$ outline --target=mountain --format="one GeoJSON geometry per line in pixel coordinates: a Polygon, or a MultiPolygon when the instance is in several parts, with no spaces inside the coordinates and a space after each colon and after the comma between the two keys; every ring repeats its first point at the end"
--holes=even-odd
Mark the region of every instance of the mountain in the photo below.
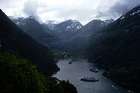
{"type": "MultiPolygon", "coordinates": [[[[82,26],[80,22],[72,20],[68,20],[61,23],[57,24],[55,24],[53,31],[49,32],[53,35],[57,37],[56,41],[54,41],[53,46],[55,46],[54,48],[60,51],[66,52],[71,55],[75,56],[79,56],[79,53],[81,57],[85,52],[87,48],[87,46],[89,43],[90,36],[95,33],[99,31],[109,24],[110,21],[111,23],[111,20],[106,21],[98,20],[93,20],[84,26],[82,26]]],[[[52,22],[49,24],[52,25],[52,22]]],[[[47,23],[46,25],[48,25],[47,23]]]]}
{"type": "Polygon", "coordinates": [[[87,24],[80,29],[72,35],[71,36],[70,38],[65,40],[64,44],[68,52],[68,50],[71,52],[73,53],[71,54],[78,55],[80,54],[80,56],[84,55],[86,52],[87,47],[88,47],[91,35],[97,33],[102,29],[108,25],[108,23],[104,21],[100,20],[93,20],[87,24]]]}
{"type": "Polygon", "coordinates": [[[13,19],[12,17],[13,22],[17,24],[22,30],[33,38],[42,44],[47,46],[50,47],[51,47],[51,42],[56,39],[55,36],[54,37],[51,33],[50,35],[51,30],[43,24],[39,23],[37,20],[32,17],[27,17],[29,18],[21,18],[13,19]]]}
{"type": "Polygon", "coordinates": [[[38,42],[19,28],[18,28],[16,24],[15,24],[5,15],[1,9],[0,11],[0,34],[1,50],[4,51],[8,51],[8,52],[16,54],[16,55],[24,57],[31,61],[35,64],[36,64],[40,71],[42,71],[47,74],[49,74],[56,71],[58,69],[54,61],[52,53],[47,47],[38,42]]]}
{"type": "Polygon", "coordinates": [[[108,24],[107,23],[107,22],[100,20],[92,20],[92,21],[85,25],[81,30],[81,31],[92,32],[94,31],[95,32],[101,29],[108,24]]]}
{"type": "Polygon", "coordinates": [[[50,34],[56,37],[55,41],[53,42],[52,43],[53,49],[54,47],[58,49],[63,49],[64,43],[62,42],[67,42],[67,40],[71,39],[75,34],[78,30],[79,29],[83,26],[82,25],[80,22],[73,20],[69,20],[65,21],[61,23],[57,24],[53,22],[49,22],[45,24],[43,24],[45,29],[45,27],[50,29],[53,31],[50,31],[50,34]],[[53,30],[52,28],[53,26],[53,30]]]}
{"type": "Polygon", "coordinates": [[[120,18],[109,25],[103,30],[96,34],[92,36],[92,39],[89,48],[88,57],[90,61],[98,63],[98,64],[103,66],[106,70],[107,71],[103,74],[106,76],[109,78],[110,78],[117,83],[130,90],[132,90],[137,93],[139,93],[140,92],[139,87],[140,89],[139,83],[140,85],[140,58],[140,33],[140,6],[138,6],[134,8],[127,13],[120,17],[120,18]]]}
{"type": "Polygon", "coordinates": [[[62,22],[56,25],[54,28],[55,31],[65,32],[68,31],[78,31],[81,27],[82,29],[82,24],[79,22],[75,20],[68,20],[63,22],[62,22]]]}

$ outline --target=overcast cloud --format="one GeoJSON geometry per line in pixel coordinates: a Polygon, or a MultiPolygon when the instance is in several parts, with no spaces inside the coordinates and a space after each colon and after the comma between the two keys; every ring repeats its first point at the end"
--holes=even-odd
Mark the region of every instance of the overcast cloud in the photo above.
{"type": "Polygon", "coordinates": [[[62,21],[70,19],[78,20],[84,24],[94,19],[106,19],[117,18],[132,8],[140,4],[140,0],[0,0],[0,8],[9,16],[21,17],[22,16],[24,17],[29,16],[33,16],[39,20],[46,22],[47,20],[51,20],[62,21]]]}

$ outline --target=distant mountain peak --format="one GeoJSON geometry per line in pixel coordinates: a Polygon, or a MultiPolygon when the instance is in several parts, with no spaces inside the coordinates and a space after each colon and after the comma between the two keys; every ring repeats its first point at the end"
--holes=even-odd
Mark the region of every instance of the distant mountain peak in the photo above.
{"type": "Polygon", "coordinates": [[[64,31],[77,31],[83,27],[83,26],[79,21],[75,20],[73,20],[69,19],[69,20],[64,21],[58,24],[52,25],[54,24],[46,24],[50,27],[51,27],[55,28],[52,30],[59,31],[64,32],[62,31],[66,32],[64,31]]]}

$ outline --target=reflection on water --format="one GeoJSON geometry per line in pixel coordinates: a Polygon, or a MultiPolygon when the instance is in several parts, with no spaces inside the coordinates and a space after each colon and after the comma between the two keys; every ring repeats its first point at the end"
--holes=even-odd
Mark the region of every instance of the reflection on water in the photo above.
{"type": "Polygon", "coordinates": [[[82,60],[74,61],[70,64],[69,63],[70,60],[60,60],[57,65],[60,67],[60,71],[53,76],[56,77],[61,80],[68,80],[77,88],[78,92],[79,93],[129,93],[127,92],[121,88],[117,87],[108,79],[102,76],[102,72],[104,71],[98,71],[100,72],[96,73],[89,71],[89,68],[92,66],[94,66],[90,63],[86,62],[86,60],[82,60]],[[84,77],[94,77],[100,80],[97,82],[84,82],[79,80],[84,77]]]}

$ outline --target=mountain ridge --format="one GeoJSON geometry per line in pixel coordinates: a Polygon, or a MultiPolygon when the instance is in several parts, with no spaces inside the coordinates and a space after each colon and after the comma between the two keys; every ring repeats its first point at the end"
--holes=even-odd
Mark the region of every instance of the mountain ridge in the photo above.
{"type": "Polygon", "coordinates": [[[51,52],[46,46],[44,46],[36,41],[28,35],[21,30],[16,24],[15,25],[1,9],[0,12],[0,32],[1,48],[2,50],[14,53],[15,54],[17,54],[26,58],[30,60],[35,64],[36,64],[39,69],[45,73],[52,73],[52,72],[57,70],[58,69],[56,65],[55,64],[52,53],[51,52]],[[47,71],[50,70],[49,72],[47,71]]]}
{"type": "Polygon", "coordinates": [[[139,45],[140,37],[140,6],[137,6],[115,21],[107,26],[107,27],[98,33],[92,36],[92,40],[90,45],[89,48],[88,57],[89,61],[94,62],[105,68],[106,70],[104,74],[107,77],[111,79],[117,83],[118,84],[126,88],[135,92],[135,93],[139,93],[140,92],[139,89],[140,87],[138,82],[140,82],[139,77],[140,79],[140,68],[139,70],[140,65],[140,61],[139,57],[140,53],[140,43],[139,45]]]}

